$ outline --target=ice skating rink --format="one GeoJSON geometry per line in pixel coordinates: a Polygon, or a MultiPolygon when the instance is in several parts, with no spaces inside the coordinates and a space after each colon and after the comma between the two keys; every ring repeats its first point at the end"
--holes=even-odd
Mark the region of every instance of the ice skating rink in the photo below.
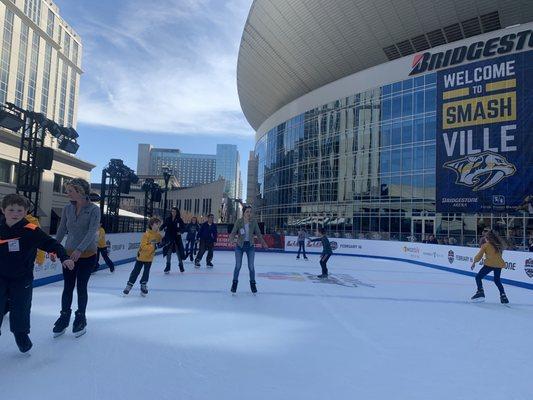
{"type": "Polygon", "coordinates": [[[310,274],[319,274],[318,255],[311,255],[309,261],[297,260],[293,254],[256,254],[258,296],[252,296],[249,290],[248,273],[244,262],[237,296],[231,296],[229,290],[234,259],[231,252],[217,252],[214,270],[195,269],[189,261],[185,263],[186,272],[181,275],[174,266],[171,275],[163,275],[163,259],[158,255],[152,269],[148,298],[141,297],[138,284],[126,299],[121,294],[133,264],[118,266],[114,275],[102,270],[91,277],[87,334],[76,340],[70,330],[60,338],[52,339],[51,328],[58,315],[62,283],[37,288],[34,292],[31,335],[34,345],[30,356],[20,355],[5,319],[0,339],[0,400],[41,400],[234,399],[288,399],[509,400],[529,400],[533,398],[533,350],[531,346],[533,331],[533,291],[506,285],[511,308],[502,306],[492,281],[485,281],[486,304],[472,304],[468,300],[475,290],[473,278],[404,263],[333,255],[329,263],[331,279],[317,283],[310,274]]]}

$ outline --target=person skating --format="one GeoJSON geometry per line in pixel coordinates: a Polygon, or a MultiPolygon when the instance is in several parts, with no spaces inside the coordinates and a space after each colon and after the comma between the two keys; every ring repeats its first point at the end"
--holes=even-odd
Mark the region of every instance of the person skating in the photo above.
{"type": "MultiPolygon", "coordinates": [[[[30,205],[27,199],[17,194],[10,194],[3,198],[1,206],[5,217],[0,223],[0,304],[5,305],[9,297],[10,311],[10,328],[15,338],[18,347],[21,352],[25,353],[32,348],[32,343],[29,337],[30,329],[30,319],[33,284],[33,269],[38,249],[55,253],[62,263],[64,268],[74,269],[74,262],[70,260],[65,250],[58,241],[49,236],[36,225],[29,222],[25,217],[30,205]]],[[[2,324],[3,313],[0,322],[0,328],[2,324]]]]}
{"type": "Polygon", "coordinates": [[[200,242],[200,248],[195,260],[195,267],[198,268],[200,267],[200,262],[202,259],[205,252],[207,251],[206,264],[208,268],[212,268],[213,266],[212,262],[214,245],[217,240],[217,226],[214,222],[214,217],[213,213],[208,215],[208,220],[201,225],[198,235],[200,242]]]}
{"type": "Polygon", "coordinates": [[[307,232],[305,228],[301,228],[298,232],[298,237],[297,239],[299,247],[297,255],[297,257],[295,258],[299,259],[301,251],[303,251],[303,259],[308,260],[307,255],[306,257],[305,241],[307,237],[307,232]]]}
{"type": "Polygon", "coordinates": [[[60,316],[54,324],[53,333],[55,338],[62,335],[70,324],[71,310],[74,288],[77,289],[78,310],[76,311],[72,330],[75,336],[79,337],[85,334],[87,322],[86,317],[86,311],[88,300],[88,283],[96,262],[97,246],[97,234],[100,224],[100,211],[99,207],[91,203],[89,198],[90,192],[90,185],[86,180],[76,178],[66,184],[66,191],[71,203],[64,207],[56,238],[60,243],[67,234],[65,247],[70,257],[75,263],[75,267],[71,269],[63,269],[64,287],[62,295],[60,316]]]}
{"type": "Polygon", "coordinates": [[[144,297],[148,294],[147,283],[148,283],[150,270],[155,254],[157,245],[161,242],[162,238],[159,231],[162,221],[157,217],[152,217],[149,221],[149,228],[142,237],[139,250],[137,254],[136,262],[128,280],[126,287],[123,291],[124,295],[128,295],[135,283],[142,269],[144,268],[140,283],[141,289],[141,293],[144,297]]]}
{"type": "Polygon", "coordinates": [[[186,237],[185,258],[190,258],[190,261],[193,261],[195,259],[193,258],[197,253],[197,241],[198,233],[200,229],[200,226],[196,217],[192,217],[190,223],[186,227],[187,236],[186,237]]]}
{"type": "Polygon", "coordinates": [[[254,259],[255,257],[255,236],[260,242],[264,249],[269,248],[262,235],[257,221],[254,219],[251,206],[245,206],[243,209],[243,217],[237,220],[233,228],[229,238],[230,243],[235,243],[235,266],[231,291],[233,294],[237,291],[238,279],[242,263],[243,254],[246,253],[247,257],[250,281],[250,287],[253,294],[257,292],[255,277],[254,259]]]}
{"type": "Polygon", "coordinates": [[[323,248],[320,259],[320,265],[322,270],[322,274],[317,276],[320,278],[327,278],[328,276],[327,262],[333,253],[331,247],[329,240],[326,235],[324,227],[318,227],[316,233],[317,236],[320,236],[317,238],[309,240],[312,242],[322,242],[322,246],[323,248]]]}
{"type": "Polygon", "coordinates": [[[106,236],[105,238],[106,233],[101,223],[100,225],[98,235],[97,250],[96,263],[94,268],[94,272],[98,271],[99,265],[100,256],[102,256],[106,264],[109,268],[112,273],[116,270],[113,261],[109,258],[108,251],[108,247],[106,241],[106,236]]]}
{"type": "Polygon", "coordinates": [[[477,292],[472,296],[471,300],[476,301],[484,301],[485,296],[482,284],[482,279],[492,271],[494,275],[494,282],[500,293],[500,300],[502,304],[510,303],[507,297],[503,286],[501,282],[501,271],[506,266],[502,256],[504,249],[504,243],[497,233],[492,230],[488,230],[485,234],[485,243],[482,244],[479,252],[474,258],[471,268],[471,271],[475,269],[476,263],[480,261],[485,256],[483,266],[477,274],[475,278],[477,287],[477,292]]]}
{"type": "Polygon", "coordinates": [[[172,207],[171,211],[171,215],[166,218],[163,224],[160,228],[161,230],[165,230],[165,233],[163,241],[164,245],[163,251],[163,255],[166,259],[166,267],[164,271],[166,274],[170,273],[171,265],[171,258],[173,253],[176,253],[178,257],[180,271],[184,273],[183,259],[185,259],[184,249],[181,235],[185,228],[185,225],[180,215],[180,210],[176,207],[172,207]]]}

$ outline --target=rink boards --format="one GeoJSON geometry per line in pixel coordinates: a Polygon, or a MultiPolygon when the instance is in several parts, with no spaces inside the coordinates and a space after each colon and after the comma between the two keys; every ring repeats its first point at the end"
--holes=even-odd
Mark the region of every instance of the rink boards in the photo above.
{"type": "MultiPolygon", "coordinates": [[[[347,239],[337,238],[329,238],[334,254],[339,255],[387,259],[408,262],[427,267],[435,268],[465,275],[474,275],[470,268],[473,259],[479,250],[478,248],[455,246],[391,241],[347,239]]],[[[504,251],[503,257],[506,263],[506,267],[502,274],[502,280],[507,283],[533,290],[533,253],[513,251],[504,251]]],[[[285,251],[293,253],[298,251],[297,237],[288,235],[285,239],[285,251]]],[[[312,242],[306,241],[306,250],[310,253],[320,253],[322,249],[321,242],[312,242]]],[[[475,271],[480,269],[479,263],[475,271]]]]}
{"type": "MultiPolygon", "coordinates": [[[[473,275],[470,268],[473,258],[477,252],[478,248],[403,242],[330,238],[334,255],[380,258],[408,262],[419,265],[467,275],[473,275]]],[[[533,254],[525,252],[505,251],[504,256],[506,263],[506,268],[502,275],[504,282],[533,290],[533,254]]],[[[106,234],[109,254],[116,266],[134,261],[140,244],[142,233],[106,234]]],[[[53,260],[47,255],[44,265],[35,265],[35,287],[62,280],[62,268],[59,260],[53,260]]],[[[298,250],[297,237],[287,235],[284,239],[284,249],[278,250],[293,253],[298,250]]],[[[306,240],[306,248],[309,253],[321,253],[321,242],[312,243],[306,240]]]]}

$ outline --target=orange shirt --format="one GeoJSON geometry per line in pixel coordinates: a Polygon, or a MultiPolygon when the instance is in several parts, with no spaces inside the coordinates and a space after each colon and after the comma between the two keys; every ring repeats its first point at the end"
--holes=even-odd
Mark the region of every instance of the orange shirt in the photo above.
{"type": "Polygon", "coordinates": [[[474,262],[479,262],[485,255],[484,266],[495,268],[505,268],[505,263],[502,257],[502,254],[497,252],[495,248],[490,243],[486,242],[481,246],[480,250],[474,259],[474,262]]]}

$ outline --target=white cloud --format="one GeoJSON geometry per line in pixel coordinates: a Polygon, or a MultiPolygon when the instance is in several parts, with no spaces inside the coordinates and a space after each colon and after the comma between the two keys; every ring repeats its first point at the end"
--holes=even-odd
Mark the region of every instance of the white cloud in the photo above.
{"type": "Polygon", "coordinates": [[[251,135],[252,130],[246,122],[240,108],[236,85],[236,66],[240,38],[251,0],[160,0],[153,2],[135,0],[128,2],[123,8],[112,7],[119,12],[112,22],[89,17],[78,28],[83,39],[85,48],[84,60],[86,75],[82,78],[79,118],[80,122],[145,132],[184,134],[224,134],[251,135]]]}

